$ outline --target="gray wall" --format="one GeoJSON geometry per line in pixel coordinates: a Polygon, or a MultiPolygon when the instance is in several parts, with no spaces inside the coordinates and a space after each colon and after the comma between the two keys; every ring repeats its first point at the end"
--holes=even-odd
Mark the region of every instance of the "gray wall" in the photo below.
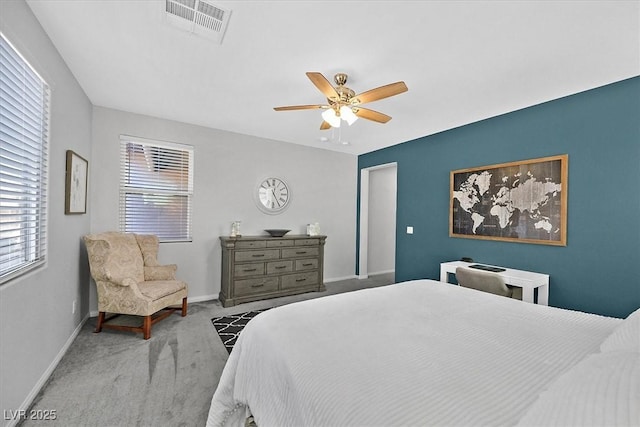
{"type": "MultiPolygon", "coordinates": [[[[231,221],[242,220],[242,234],[259,234],[266,228],[290,228],[293,233],[304,233],[308,222],[320,222],[322,233],[328,235],[325,257],[325,278],[329,281],[354,276],[355,253],[356,171],[357,160],[355,156],[283,143],[92,106],[72,74],[23,0],[1,0],[0,5],[0,29],[48,82],[52,90],[49,173],[48,261],[45,267],[0,286],[0,408],[7,413],[26,408],[57,364],[90,312],[97,309],[94,286],[90,282],[87,258],[80,238],[86,233],[118,229],[119,157],[119,135],[124,134],[193,145],[195,149],[195,192],[193,202],[193,242],[164,244],[160,248],[160,261],[179,264],[178,275],[189,283],[191,300],[203,300],[217,297],[220,287],[220,254],[218,235],[229,233],[231,221]],[[89,160],[89,186],[87,215],[64,215],[65,152],[70,149],[89,160]],[[265,215],[255,207],[252,193],[261,178],[272,175],[285,178],[292,187],[293,199],[288,210],[277,216],[265,215]],[[76,312],[72,313],[73,301],[77,304],[76,312]]],[[[2,425],[15,424],[12,420],[3,419],[2,425]]]]}
{"type": "MultiPolygon", "coordinates": [[[[0,30],[51,86],[51,116],[49,162],[49,179],[48,260],[45,266],[25,276],[20,277],[0,286],[0,410],[17,410],[35,396],[31,393],[39,387],[75,335],[76,330],[88,313],[89,290],[87,284],[89,275],[86,258],[80,237],[89,231],[89,215],[64,215],[65,153],[69,148],[85,158],[90,159],[92,109],[91,104],[24,1],[0,1],[0,30]],[[71,312],[74,299],[78,307],[75,314],[71,312]]],[[[95,165],[91,161],[89,169],[95,165]]],[[[10,422],[3,419],[3,424],[10,422]]]]}
{"type": "MultiPolygon", "coordinates": [[[[194,191],[193,202],[193,242],[161,244],[159,256],[161,262],[176,263],[178,267],[177,275],[189,284],[190,301],[217,298],[220,288],[220,274],[221,254],[218,236],[229,234],[231,221],[240,220],[242,235],[264,234],[263,229],[274,228],[292,229],[292,234],[305,234],[307,223],[319,221],[322,233],[328,235],[325,250],[325,277],[327,281],[354,276],[355,250],[356,176],[357,157],[351,155],[305,147],[99,107],[93,109],[93,149],[91,157],[98,166],[91,170],[90,202],[91,230],[95,232],[118,229],[119,173],[119,138],[121,134],[192,145],[195,153],[194,191]],[[283,177],[291,185],[292,199],[289,209],[279,215],[267,215],[258,210],[253,200],[253,192],[259,182],[266,176],[283,177]]],[[[91,311],[96,310],[95,289],[91,286],[91,311]]]]}

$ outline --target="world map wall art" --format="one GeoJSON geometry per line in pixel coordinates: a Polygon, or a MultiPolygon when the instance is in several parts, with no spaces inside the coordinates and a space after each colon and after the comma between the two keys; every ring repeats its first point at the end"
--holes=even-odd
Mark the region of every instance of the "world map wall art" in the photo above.
{"type": "Polygon", "coordinates": [[[449,233],[450,237],[456,237],[566,246],[568,155],[561,155],[451,171],[450,178],[450,200],[449,233]]]}

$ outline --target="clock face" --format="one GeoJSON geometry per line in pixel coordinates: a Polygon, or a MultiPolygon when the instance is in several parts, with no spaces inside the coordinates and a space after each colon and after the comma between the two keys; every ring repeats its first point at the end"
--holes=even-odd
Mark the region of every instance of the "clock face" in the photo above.
{"type": "Polygon", "coordinates": [[[291,198],[291,192],[287,184],[282,179],[276,178],[265,178],[259,185],[257,189],[257,203],[259,208],[264,212],[273,214],[282,212],[288,205],[291,198]]]}

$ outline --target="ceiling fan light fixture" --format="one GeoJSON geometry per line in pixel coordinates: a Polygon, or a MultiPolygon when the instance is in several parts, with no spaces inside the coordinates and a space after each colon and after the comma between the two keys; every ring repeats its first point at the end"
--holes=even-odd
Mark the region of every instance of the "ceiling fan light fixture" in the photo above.
{"type": "Polygon", "coordinates": [[[343,105],[340,109],[340,114],[341,118],[345,120],[348,124],[350,127],[358,118],[354,113],[351,108],[345,105],[343,105]]]}
{"type": "Polygon", "coordinates": [[[322,114],[323,119],[333,127],[337,127],[336,128],[340,127],[340,117],[336,115],[335,111],[331,108],[325,110],[322,114]]]}
{"type": "MultiPolygon", "coordinates": [[[[298,105],[275,107],[275,111],[319,109],[323,110],[322,115],[323,120],[320,126],[320,130],[327,130],[332,128],[339,128],[342,118],[351,126],[359,118],[379,123],[386,123],[390,120],[391,116],[360,106],[367,103],[397,95],[408,90],[406,84],[400,81],[366,91],[357,95],[353,90],[345,86],[347,79],[347,75],[343,73],[336,74],[334,78],[337,85],[335,88],[320,72],[306,72],[307,76],[316,87],[326,98],[327,104],[298,105]]],[[[195,1],[193,0],[166,0],[170,1],[195,1]]]]}

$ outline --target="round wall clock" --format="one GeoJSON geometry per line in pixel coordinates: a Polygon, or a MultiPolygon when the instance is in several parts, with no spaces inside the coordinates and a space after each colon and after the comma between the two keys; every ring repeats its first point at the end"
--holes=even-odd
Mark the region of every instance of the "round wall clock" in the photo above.
{"type": "Polygon", "coordinates": [[[277,214],[283,212],[289,205],[291,198],[291,190],[286,182],[280,178],[271,177],[263,179],[258,186],[255,193],[256,199],[256,203],[259,209],[268,214],[277,214]]]}

